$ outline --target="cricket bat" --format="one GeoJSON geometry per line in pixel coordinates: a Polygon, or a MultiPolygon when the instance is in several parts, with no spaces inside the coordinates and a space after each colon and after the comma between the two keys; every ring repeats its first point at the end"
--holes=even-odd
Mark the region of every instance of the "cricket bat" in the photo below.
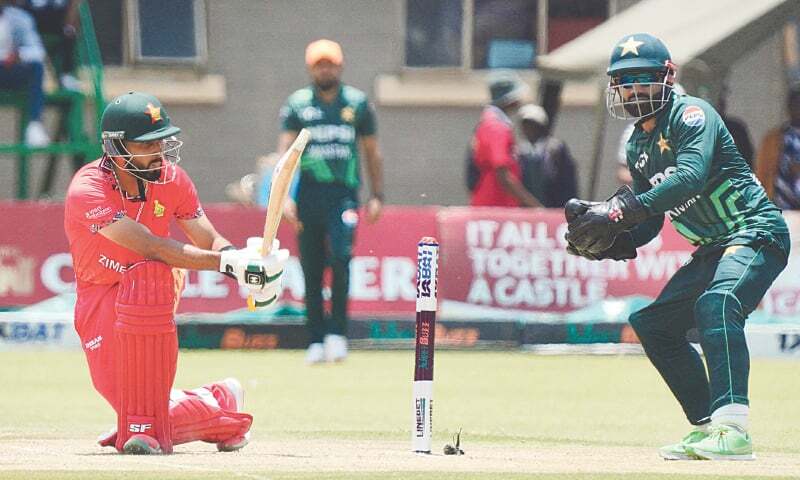
{"type": "MultiPolygon", "coordinates": [[[[265,256],[271,252],[273,241],[275,240],[282,215],[284,204],[287,198],[291,183],[303,152],[310,137],[310,131],[303,128],[289,148],[278,161],[273,170],[261,247],[261,254],[265,256]]],[[[251,295],[247,300],[248,310],[255,311],[255,303],[251,295]]]]}

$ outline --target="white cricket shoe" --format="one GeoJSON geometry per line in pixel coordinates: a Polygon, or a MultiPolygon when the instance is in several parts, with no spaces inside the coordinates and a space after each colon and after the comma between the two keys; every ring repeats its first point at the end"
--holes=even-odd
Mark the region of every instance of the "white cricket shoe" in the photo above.
{"type": "Polygon", "coordinates": [[[40,121],[31,121],[26,128],[25,135],[25,144],[29,147],[36,148],[45,147],[50,144],[50,138],[42,122],[40,121]]]}
{"type": "Polygon", "coordinates": [[[60,77],[59,82],[62,88],[72,91],[79,92],[81,91],[82,87],[80,80],[71,74],[65,74],[60,77]]]}
{"type": "Polygon", "coordinates": [[[348,352],[348,345],[346,336],[330,334],[324,337],[324,343],[325,359],[330,362],[336,362],[344,360],[347,356],[348,352]]]}
{"type": "Polygon", "coordinates": [[[325,361],[325,351],[324,347],[322,343],[311,343],[307,349],[306,353],[305,360],[307,364],[314,364],[321,363],[325,361]]]}

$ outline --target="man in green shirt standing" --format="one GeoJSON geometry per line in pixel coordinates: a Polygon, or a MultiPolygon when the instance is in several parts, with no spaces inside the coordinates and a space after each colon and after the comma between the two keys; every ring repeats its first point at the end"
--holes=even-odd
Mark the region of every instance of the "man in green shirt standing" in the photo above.
{"type": "Polygon", "coordinates": [[[681,442],[661,448],[660,455],[667,459],[749,460],[754,458],[748,427],[749,406],[748,391],[749,355],[744,333],[745,320],[786,265],[790,247],[789,231],[779,209],[773,204],[736,147],[719,114],[705,100],[673,92],[676,68],[664,43],[649,34],[639,33],[623,37],[614,47],[607,72],[610,77],[606,103],[612,117],[638,120],[626,146],[627,164],[633,179],[633,191],[623,186],[607,202],[570,201],[566,207],[568,252],[595,260],[608,258],[619,260],[636,258],[636,248],[650,242],[660,231],[665,215],[681,235],[698,247],[691,260],[676,272],[653,303],[632,315],[629,320],[649,358],[679,402],[694,429],[681,442]],[[707,371],[699,354],[686,339],[688,329],[698,328],[707,371]]]}
{"type": "Polygon", "coordinates": [[[299,183],[296,203],[290,200],[284,208],[284,218],[295,226],[298,233],[300,256],[305,282],[305,299],[310,342],[306,355],[307,363],[343,360],[347,354],[347,306],[349,283],[349,270],[354,232],[359,220],[358,205],[358,191],[361,183],[359,148],[364,153],[371,192],[365,208],[366,220],[370,223],[377,221],[382,211],[383,195],[382,161],[377,142],[375,114],[364,92],[340,82],[344,56],[338,43],[323,38],[308,45],[305,59],[313,84],[291,93],[281,110],[282,131],[278,144],[279,155],[287,150],[302,128],[310,129],[311,137],[301,158],[299,183]],[[332,268],[331,311],[329,317],[324,311],[322,291],[323,271],[328,264],[332,268]]]}

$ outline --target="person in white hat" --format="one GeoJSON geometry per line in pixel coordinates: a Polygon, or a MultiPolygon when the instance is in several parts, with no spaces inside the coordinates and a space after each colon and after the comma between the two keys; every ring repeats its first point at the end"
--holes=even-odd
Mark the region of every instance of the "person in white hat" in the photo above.
{"type": "Polygon", "coordinates": [[[519,159],[522,170],[522,183],[541,203],[544,207],[553,208],[562,208],[568,200],[577,194],[577,183],[575,162],[564,142],[550,135],[549,117],[543,107],[533,104],[526,104],[519,109],[522,131],[526,140],[522,142],[519,149],[519,159]]]}

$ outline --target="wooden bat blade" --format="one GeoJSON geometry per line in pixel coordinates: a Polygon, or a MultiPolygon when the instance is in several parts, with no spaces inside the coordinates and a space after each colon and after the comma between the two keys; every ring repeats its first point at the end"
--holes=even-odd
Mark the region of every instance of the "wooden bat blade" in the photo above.
{"type": "Polygon", "coordinates": [[[301,156],[310,137],[310,132],[304,128],[299,133],[297,137],[290,147],[283,155],[274,168],[272,176],[262,243],[262,255],[266,255],[270,252],[281,220],[284,204],[288,195],[292,180],[297,168],[301,156]]]}

